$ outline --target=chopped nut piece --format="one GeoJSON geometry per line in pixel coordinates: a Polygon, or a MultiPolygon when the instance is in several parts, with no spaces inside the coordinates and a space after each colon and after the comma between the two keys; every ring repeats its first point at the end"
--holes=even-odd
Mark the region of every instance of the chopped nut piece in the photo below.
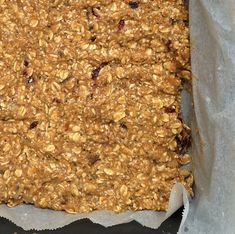
{"type": "Polygon", "coordinates": [[[32,27],[36,27],[38,24],[38,20],[31,20],[30,25],[32,27]]]}
{"type": "Polygon", "coordinates": [[[8,179],[10,176],[10,171],[8,170],[6,170],[3,175],[4,180],[5,179],[8,179]]]}
{"type": "Polygon", "coordinates": [[[45,147],[45,151],[49,152],[53,152],[55,150],[55,146],[53,145],[48,145],[45,147]]]}
{"type": "Polygon", "coordinates": [[[105,174],[110,175],[114,175],[114,173],[111,169],[105,168],[104,170],[105,174]]]}
{"type": "Polygon", "coordinates": [[[170,119],[168,114],[166,113],[165,112],[162,116],[162,121],[165,122],[169,122],[170,119]]]}
{"type": "Polygon", "coordinates": [[[126,197],[128,193],[128,187],[126,185],[122,185],[120,189],[120,194],[124,197],[126,197]]]}
{"type": "Polygon", "coordinates": [[[84,190],[87,192],[94,192],[97,188],[98,187],[94,184],[90,183],[85,183],[84,186],[84,190]]]}
{"type": "Polygon", "coordinates": [[[117,122],[124,118],[126,116],[125,112],[116,112],[113,117],[114,117],[114,121],[117,122]]]}
{"type": "Polygon", "coordinates": [[[17,169],[15,170],[15,174],[17,177],[21,177],[22,173],[22,170],[21,169],[17,169]]]}

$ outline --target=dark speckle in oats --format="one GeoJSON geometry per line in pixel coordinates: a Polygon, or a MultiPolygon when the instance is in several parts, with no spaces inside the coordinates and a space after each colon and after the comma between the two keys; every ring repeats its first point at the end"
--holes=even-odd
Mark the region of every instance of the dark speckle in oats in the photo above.
{"type": "Polygon", "coordinates": [[[27,77],[28,75],[28,73],[26,69],[24,69],[22,73],[22,75],[27,77]]]}
{"type": "Polygon", "coordinates": [[[31,84],[34,83],[35,80],[33,76],[31,76],[27,78],[27,84],[31,84]]]}
{"type": "Polygon", "coordinates": [[[175,113],[176,111],[176,107],[173,105],[165,107],[165,113],[175,113]]]}
{"type": "Polygon", "coordinates": [[[91,36],[90,40],[93,42],[95,42],[97,38],[96,37],[94,34],[93,36],[91,36]]]}
{"type": "Polygon", "coordinates": [[[99,14],[98,14],[96,9],[98,9],[98,7],[96,8],[92,7],[91,12],[92,10],[92,15],[98,18],[100,17],[99,14]]]}
{"type": "Polygon", "coordinates": [[[94,69],[91,74],[91,79],[95,81],[99,75],[99,73],[101,69],[99,66],[98,68],[94,69]]]}
{"type": "Polygon", "coordinates": [[[123,19],[121,19],[118,24],[118,31],[120,31],[124,28],[125,24],[125,20],[123,19]]]}
{"type": "Polygon", "coordinates": [[[55,98],[52,99],[52,102],[56,104],[61,104],[62,102],[60,99],[55,97],[55,98]]]}
{"type": "Polygon", "coordinates": [[[96,162],[100,160],[99,155],[95,154],[91,154],[87,156],[88,162],[90,166],[93,166],[96,162]]]}
{"type": "Polygon", "coordinates": [[[27,67],[29,66],[29,61],[28,60],[24,60],[24,66],[27,67]]]}
{"type": "Polygon", "coordinates": [[[29,129],[31,130],[37,127],[39,122],[38,121],[34,121],[30,124],[29,129]]]}
{"type": "Polygon", "coordinates": [[[126,130],[128,130],[128,128],[126,124],[122,122],[120,123],[120,127],[126,130]]]}
{"type": "Polygon", "coordinates": [[[139,7],[139,6],[138,2],[134,1],[130,1],[129,3],[129,7],[133,9],[135,9],[139,7]]]}

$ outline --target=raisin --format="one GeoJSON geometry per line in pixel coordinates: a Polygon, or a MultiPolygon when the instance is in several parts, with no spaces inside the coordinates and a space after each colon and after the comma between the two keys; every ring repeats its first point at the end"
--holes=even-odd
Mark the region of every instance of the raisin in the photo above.
{"type": "Polygon", "coordinates": [[[96,162],[100,160],[99,155],[95,154],[91,154],[89,155],[88,156],[88,162],[90,166],[93,166],[96,162]]]}
{"type": "Polygon", "coordinates": [[[92,80],[96,80],[99,75],[101,68],[99,67],[95,69],[94,69],[91,74],[91,78],[92,80]]]}
{"type": "Polygon", "coordinates": [[[132,1],[129,2],[129,7],[133,9],[135,9],[139,7],[139,6],[138,2],[132,1]]]}
{"type": "Polygon", "coordinates": [[[118,24],[118,31],[120,31],[124,28],[125,24],[125,20],[123,19],[121,19],[118,24]]]}
{"type": "Polygon", "coordinates": [[[24,66],[27,67],[29,66],[29,61],[28,60],[24,60],[24,66]]]}
{"type": "Polygon", "coordinates": [[[29,128],[30,130],[33,129],[37,127],[39,122],[38,121],[34,121],[30,124],[29,128]]]}
{"type": "Polygon", "coordinates": [[[168,113],[175,113],[176,111],[176,107],[174,105],[170,105],[172,106],[165,107],[165,112],[168,113]]]}
{"type": "Polygon", "coordinates": [[[169,52],[171,49],[172,45],[172,41],[170,40],[168,40],[165,45],[166,45],[166,46],[169,52]]]}

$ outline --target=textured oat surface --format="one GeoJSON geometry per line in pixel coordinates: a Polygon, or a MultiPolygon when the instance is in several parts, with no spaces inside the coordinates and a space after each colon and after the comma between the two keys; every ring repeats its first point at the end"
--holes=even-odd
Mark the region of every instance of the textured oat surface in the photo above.
{"type": "Polygon", "coordinates": [[[192,177],[191,173],[179,167],[189,162],[190,158],[185,152],[189,143],[187,127],[181,122],[180,91],[183,79],[190,79],[189,46],[187,22],[188,16],[183,4],[184,0],[142,0],[138,1],[112,0],[55,0],[51,1],[43,0],[28,1],[24,0],[0,0],[0,179],[0,201],[12,206],[22,203],[31,203],[37,206],[70,212],[85,212],[97,209],[110,209],[115,211],[151,209],[166,210],[171,189],[176,182],[182,182],[191,194],[192,177]]]}

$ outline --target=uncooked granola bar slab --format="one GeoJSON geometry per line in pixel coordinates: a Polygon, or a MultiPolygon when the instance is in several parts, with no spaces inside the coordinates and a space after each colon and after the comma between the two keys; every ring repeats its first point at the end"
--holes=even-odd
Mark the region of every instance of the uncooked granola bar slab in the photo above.
{"type": "Polygon", "coordinates": [[[180,93],[183,80],[190,79],[188,17],[183,0],[141,0],[137,1],[115,0],[55,0],[51,1],[41,0],[30,1],[24,0],[0,0],[0,201],[11,207],[23,203],[33,204],[38,207],[75,212],[87,212],[98,209],[108,209],[117,212],[128,210],[141,210],[145,209],[166,210],[172,185],[180,181],[192,195],[192,174],[180,167],[190,161],[190,156],[186,154],[190,132],[181,120],[180,93]]]}

